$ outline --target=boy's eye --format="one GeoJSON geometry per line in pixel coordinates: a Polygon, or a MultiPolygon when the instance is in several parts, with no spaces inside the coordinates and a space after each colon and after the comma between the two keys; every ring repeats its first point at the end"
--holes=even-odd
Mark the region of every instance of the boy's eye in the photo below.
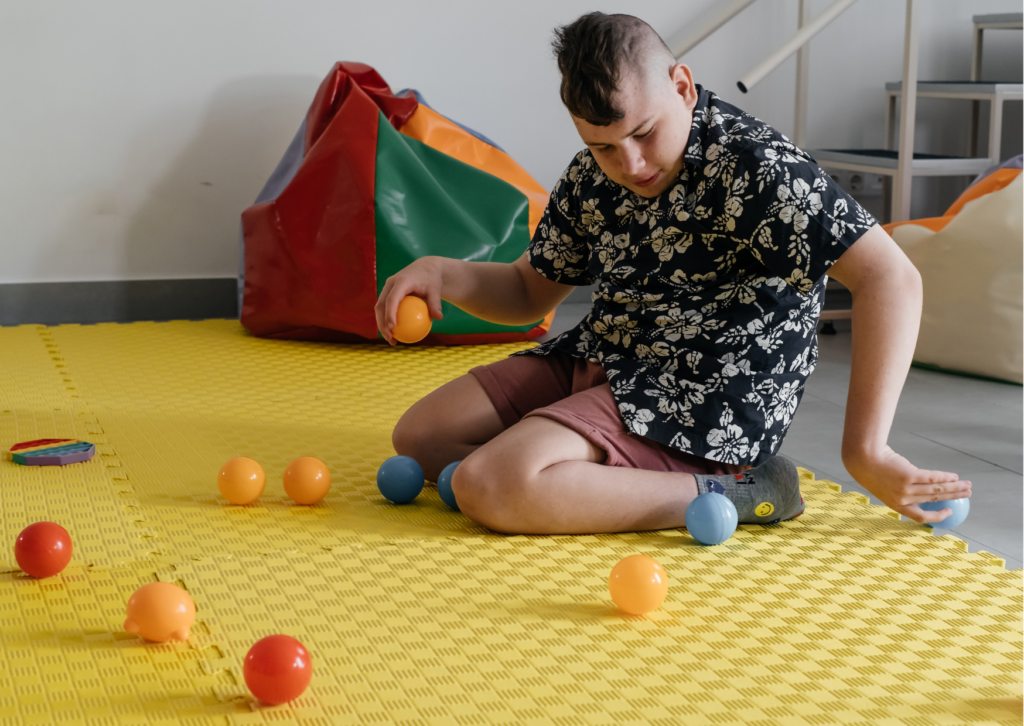
{"type": "Polygon", "coordinates": [[[650,135],[653,131],[653,127],[644,133],[635,135],[635,138],[643,139],[650,135]]]}

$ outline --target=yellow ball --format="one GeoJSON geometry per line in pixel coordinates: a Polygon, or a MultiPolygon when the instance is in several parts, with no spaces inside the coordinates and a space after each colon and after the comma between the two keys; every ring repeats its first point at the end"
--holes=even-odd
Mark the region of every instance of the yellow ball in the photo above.
{"type": "Polygon", "coordinates": [[[313,457],[299,457],[290,464],[283,475],[284,492],[298,504],[313,504],[322,500],[329,490],[331,479],[330,471],[323,462],[313,457]]]}
{"type": "Polygon", "coordinates": [[[225,499],[234,504],[243,505],[254,501],[264,492],[266,481],[266,475],[259,463],[247,457],[236,457],[227,462],[221,470],[218,476],[218,488],[225,499]]]}
{"type": "Polygon", "coordinates": [[[668,575],[658,562],[646,555],[632,555],[621,560],[612,570],[609,580],[609,588],[612,600],[620,609],[630,614],[639,615],[655,610],[663,603],[668,591],[668,575]]]}

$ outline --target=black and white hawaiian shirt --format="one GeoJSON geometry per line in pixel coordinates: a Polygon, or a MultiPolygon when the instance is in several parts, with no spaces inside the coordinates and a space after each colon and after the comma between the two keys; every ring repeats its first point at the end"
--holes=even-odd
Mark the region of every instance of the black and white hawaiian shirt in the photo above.
{"type": "Polygon", "coordinates": [[[681,171],[675,184],[657,198],[643,198],[605,177],[588,149],[579,153],[558,181],[527,253],[532,265],[543,277],[571,286],[599,283],[589,314],[577,327],[535,348],[514,355],[546,354],[555,349],[602,364],[622,418],[629,431],[691,454],[725,463],[757,465],[778,451],[817,361],[816,328],[824,298],[827,270],[861,236],[877,222],[825,174],[810,157],[773,128],[698,86],[699,97],[681,171]]]}

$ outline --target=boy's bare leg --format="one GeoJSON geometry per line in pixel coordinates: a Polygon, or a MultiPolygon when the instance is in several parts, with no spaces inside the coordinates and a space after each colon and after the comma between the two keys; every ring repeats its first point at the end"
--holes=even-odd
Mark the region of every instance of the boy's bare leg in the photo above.
{"type": "Polygon", "coordinates": [[[505,428],[495,408],[478,380],[472,375],[466,374],[445,384],[421,399],[406,411],[397,424],[392,435],[393,445],[398,454],[410,456],[420,463],[428,480],[435,481],[443,468],[454,461],[464,459],[475,450],[501,433],[505,428]]]}
{"type": "Polygon", "coordinates": [[[684,527],[686,508],[697,495],[696,479],[691,474],[640,470],[602,465],[607,455],[582,435],[552,420],[541,417],[530,417],[496,435],[490,442],[468,454],[453,476],[453,489],[461,511],[474,520],[495,531],[520,534],[572,534],[637,531],[684,527]]]}

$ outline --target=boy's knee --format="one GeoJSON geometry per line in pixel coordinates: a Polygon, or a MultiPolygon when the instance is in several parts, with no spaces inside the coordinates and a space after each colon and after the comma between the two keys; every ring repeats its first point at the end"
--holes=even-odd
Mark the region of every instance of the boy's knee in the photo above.
{"type": "Polygon", "coordinates": [[[392,433],[392,444],[397,454],[410,457],[422,462],[421,454],[429,444],[429,430],[406,413],[396,424],[392,433]]]}
{"type": "Polygon", "coordinates": [[[452,489],[461,512],[474,521],[496,532],[514,534],[521,529],[516,507],[518,483],[514,477],[493,462],[484,446],[465,459],[456,469],[452,478],[452,489]]]}

